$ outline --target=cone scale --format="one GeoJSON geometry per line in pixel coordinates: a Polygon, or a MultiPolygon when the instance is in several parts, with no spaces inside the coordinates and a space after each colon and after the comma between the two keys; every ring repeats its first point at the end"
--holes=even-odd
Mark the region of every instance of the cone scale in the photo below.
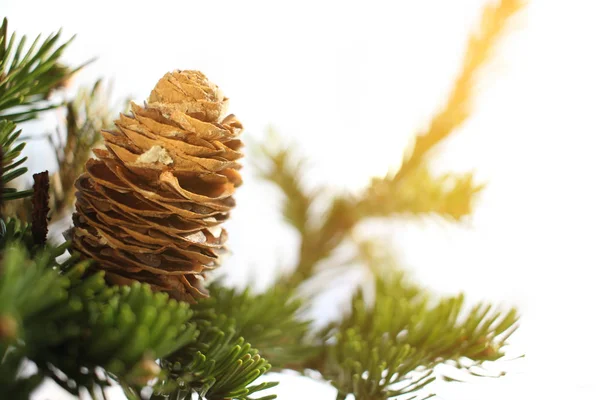
{"type": "Polygon", "coordinates": [[[202,73],[195,71],[173,71],[159,80],[144,107],[132,103],[131,115],[122,115],[115,121],[116,129],[102,132],[106,149],[94,149],[95,158],[88,160],[85,173],[76,180],[76,211],[73,217],[74,227],[71,233],[74,249],[96,261],[95,267],[106,271],[107,280],[116,284],[129,284],[136,281],[149,283],[154,290],[168,292],[173,298],[190,301],[208,295],[202,285],[206,272],[217,267],[227,239],[226,231],[220,227],[235,204],[232,194],[242,181],[239,173],[242,143],[238,138],[243,128],[234,115],[226,115],[228,100],[202,73]]]}

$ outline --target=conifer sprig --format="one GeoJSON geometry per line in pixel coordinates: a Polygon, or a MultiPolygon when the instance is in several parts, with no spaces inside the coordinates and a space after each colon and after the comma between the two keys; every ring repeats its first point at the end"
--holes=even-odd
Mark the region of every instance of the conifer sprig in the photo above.
{"type": "Polygon", "coordinates": [[[19,38],[16,33],[9,34],[7,18],[4,18],[0,31],[0,119],[6,119],[17,123],[33,119],[40,112],[57,107],[59,104],[48,100],[51,92],[65,83],[73,74],[85,65],[71,69],[58,62],[60,57],[73,38],[64,43],[60,44],[60,31],[50,35],[40,44],[40,34],[28,48],[25,35],[19,38]]]}
{"type": "Polygon", "coordinates": [[[210,312],[229,316],[235,323],[234,327],[237,337],[242,337],[256,348],[261,351],[261,355],[267,359],[275,371],[303,364],[304,361],[314,356],[317,352],[311,333],[311,321],[304,317],[306,301],[300,298],[293,298],[288,290],[282,286],[274,285],[262,293],[256,294],[248,287],[243,290],[225,287],[216,282],[209,286],[211,297],[200,301],[191,307],[195,310],[203,314],[210,312]]]}
{"type": "Polygon", "coordinates": [[[525,0],[501,0],[497,2],[491,2],[485,6],[479,25],[469,38],[467,47],[459,74],[454,83],[447,100],[438,113],[434,115],[430,122],[427,130],[417,135],[412,150],[406,153],[401,168],[392,176],[392,181],[396,182],[400,181],[413,170],[423,163],[428,152],[446,138],[466,121],[470,114],[474,98],[475,86],[479,73],[491,57],[494,50],[506,32],[512,19],[525,6],[525,0]]]}
{"type": "MultiPolygon", "coordinates": [[[[0,378],[2,382],[3,394],[10,398],[27,399],[31,390],[41,382],[44,374],[36,374],[34,381],[23,377],[19,374],[20,367],[32,352],[30,348],[25,345],[25,339],[32,333],[29,329],[31,324],[36,322],[37,317],[44,314],[63,303],[68,296],[66,289],[69,283],[68,278],[59,275],[47,266],[51,258],[49,254],[41,254],[33,260],[21,243],[11,244],[6,242],[2,252],[2,270],[0,274],[0,318],[4,326],[12,324],[11,335],[6,335],[6,328],[0,340],[0,378]]],[[[4,235],[19,236],[10,231],[16,226],[9,224],[9,231],[4,228],[4,235]]]]}
{"type": "MultiPolygon", "coordinates": [[[[86,272],[89,262],[79,262],[74,255],[60,265],[55,258],[63,253],[68,244],[56,248],[47,246],[30,254],[22,245],[4,242],[2,270],[0,274],[0,296],[2,300],[0,312],[5,321],[12,320],[16,325],[17,336],[0,338],[4,357],[0,363],[0,368],[10,369],[26,360],[35,362],[41,374],[52,378],[69,392],[76,394],[82,389],[93,393],[117,380],[134,394],[160,373],[160,367],[150,368],[154,360],[172,353],[193,340],[198,333],[195,324],[189,322],[193,314],[187,303],[170,300],[166,294],[152,292],[147,285],[136,284],[129,287],[107,287],[101,272],[87,277],[86,272]],[[98,366],[105,374],[96,374],[98,366]]],[[[9,224],[5,234],[15,237],[16,224],[9,224]]],[[[19,383],[14,389],[23,389],[19,383]]],[[[16,397],[23,395],[15,392],[16,397]]]]}
{"type": "MultiPolygon", "coordinates": [[[[98,145],[102,136],[100,131],[112,128],[114,118],[118,113],[117,107],[108,107],[110,92],[103,87],[102,83],[99,79],[91,88],[86,87],[80,88],[75,98],[65,102],[64,107],[65,116],[64,125],[59,127],[55,135],[47,135],[55,155],[58,168],[50,177],[50,214],[55,222],[60,220],[72,209],[75,190],[74,183],[78,176],[83,172],[85,163],[89,158],[92,149],[98,145]]],[[[31,203],[27,201],[22,200],[10,202],[4,205],[6,215],[19,217],[25,219],[32,212],[31,203]]],[[[25,197],[32,194],[32,190],[25,190],[19,195],[25,197]]],[[[27,168],[22,168],[21,175],[25,172],[27,168]]],[[[19,160],[22,164],[27,158],[19,160]]],[[[25,141],[18,146],[25,146],[25,141]]],[[[13,187],[8,191],[16,191],[13,187]]]]}
{"type": "Polygon", "coordinates": [[[320,216],[313,208],[317,195],[306,190],[301,183],[301,178],[304,174],[302,168],[302,159],[290,146],[286,146],[282,140],[275,131],[270,131],[268,144],[257,147],[255,158],[260,160],[257,164],[262,178],[275,184],[284,195],[283,213],[285,220],[298,230],[300,237],[300,244],[299,259],[291,275],[283,278],[281,285],[295,287],[312,276],[313,270],[317,262],[327,257],[343,238],[353,224],[354,215],[347,210],[349,199],[341,197],[335,198],[325,214],[320,216]]]}
{"type": "Polygon", "coordinates": [[[361,218],[399,216],[408,217],[435,214],[454,221],[460,221],[471,214],[476,196],[485,186],[474,182],[473,173],[455,174],[450,173],[439,176],[433,176],[427,166],[421,166],[403,178],[402,184],[392,184],[385,178],[374,178],[363,197],[356,203],[356,212],[361,218]]]}
{"type": "MultiPolygon", "coordinates": [[[[254,294],[250,288],[239,290],[223,286],[217,281],[208,286],[212,297],[200,300],[191,307],[195,313],[193,320],[198,326],[201,333],[198,339],[175,354],[162,360],[161,364],[170,374],[155,387],[155,399],[163,395],[171,399],[185,398],[193,393],[215,400],[224,398],[249,399],[251,395],[274,386],[274,382],[252,385],[253,381],[268,371],[276,371],[284,369],[300,369],[321,351],[316,338],[311,334],[310,321],[302,317],[303,301],[299,299],[291,299],[289,290],[276,285],[259,294],[254,294]],[[230,374],[231,369],[237,371],[235,379],[230,374]]],[[[274,394],[260,399],[273,399],[274,394]]]]}
{"type": "Polygon", "coordinates": [[[14,188],[5,186],[9,183],[27,172],[27,168],[23,166],[28,157],[23,157],[19,158],[21,152],[25,146],[25,143],[16,144],[16,141],[21,133],[21,130],[16,130],[16,126],[13,122],[6,120],[0,120],[0,143],[2,150],[2,174],[1,178],[2,182],[2,205],[6,200],[11,200],[28,197],[33,194],[33,190],[18,190],[14,188]]]}
{"type": "Polygon", "coordinates": [[[266,382],[255,385],[251,385],[255,380],[271,369],[271,365],[242,337],[237,332],[234,319],[228,317],[222,314],[216,315],[213,311],[197,313],[195,320],[200,333],[197,339],[179,351],[161,360],[161,365],[167,372],[154,387],[154,399],[166,398],[170,400],[191,398],[195,394],[208,400],[234,399],[241,400],[266,400],[275,399],[275,395],[252,399],[248,397],[258,392],[276,386],[276,382],[266,382]]]}
{"type": "MultiPolygon", "coordinates": [[[[8,20],[4,18],[0,30],[0,143],[2,147],[2,201],[28,197],[34,192],[30,190],[17,190],[12,187],[7,187],[5,184],[24,174],[28,169],[22,166],[27,158],[18,158],[26,143],[16,143],[22,131],[17,129],[15,124],[36,118],[39,113],[61,106],[60,102],[50,100],[51,93],[65,85],[72,75],[85,65],[72,69],[60,63],[60,57],[73,38],[63,43],[60,42],[60,31],[50,35],[40,44],[41,34],[28,46],[26,36],[19,37],[14,31],[11,35],[8,30],[8,20]]],[[[21,202],[16,206],[21,207],[27,203],[21,202]]]]}
{"type": "Polygon", "coordinates": [[[374,241],[358,242],[357,258],[367,266],[373,275],[373,290],[358,289],[353,297],[349,313],[340,320],[333,322],[319,333],[320,353],[293,369],[300,371],[307,369],[317,370],[338,389],[338,399],[345,399],[350,393],[358,400],[397,398],[428,398],[426,386],[439,377],[447,380],[452,378],[434,373],[437,365],[446,364],[480,377],[479,369],[487,362],[499,359],[504,355],[503,350],[507,340],[516,328],[518,316],[515,310],[495,310],[488,304],[480,304],[466,308],[463,295],[434,299],[426,290],[410,281],[404,272],[398,269],[397,262],[387,248],[374,241]]]}
{"type": "Polygon", "coordinates": [[[315,196],[307,193],[296,177],[302,176],[301,165],[294,164],[293,160],[299,158],[291,150],[281,146],[273,146],[270,139],[269,147],[262,148],[263,157],[271,168],[261,175],[276,184],[285,195],[285,217],[299,230],[301,237],[299,259],[291,275],[285,279],[287,286],[296,287],[313,276],[318,263],[329,257],[363,218],[397,215],[419,215],[435,213],[454,220],[459,220],[470,213],[475,196],[483,187],[474,183],[471,173],[460,176],[448,174],[436,178],[431,175],[426,156],[430,150],[446,138],[467,119],[473,100],[474,88],[478,73],[485,64],[514,16],[525,4],[520,0],[502,0],[495,4],[490,4],[484,10],[479,26],[469,39],[462,67],[447,101],[441,111],[432,118],[429,129],[425,132],[417,135],[412,149],[406,153],[403,164],[397,172],[382,179],[375,178],[362,194],[353,197],[347,194],[338,195],[331,200],[326,212],[318,217],[311,212],[315,196]],[[310,227],[305,221],[318,221],[310,227]]]}
{"type": "Polygon", "coordinates": [[[303,173],[303,168],[306,163],[305,159],[295,152],[292,145],[286,144],[274,129],[269,129],[267,137],[264,142],[253,146],[256,157],[253,165],[258,169],[260,177],[273,183],[280,189],[284,196],[283,201],[282,213],[285,220],[292,226],[297,229],[303,239],[312,234],[315,230],[311,209],[316,195],[307,191],[302,185],[303,173]]]}
{"type": "Polygon", "coordinates": [[[362,291],[357,292],[352,301],[352,312],[339,324],[334,324],[324,333],[325,353],[316,368],[337,388],[342,395],[352,394],[358,399],[382,399],[418,393],[435,378],[434,371],[435,366],[444,363],[473,372],[485,362],[497,360],[504,355],[502,348],[516,327],[517,315],[515,310],[503,311],[493,311],[491,305],[481,304],[469,309],[465,308],[463,295],[435,300],[423,295],[424,290],[408,283],[403,273],[395,272],[377,278],[375,299],[372,305],[367,301],[362,291]],[[471,360],[467,369],[460,360],[465,358],[471,360]]]}
{"type": "Polygon", "coordinates": [[[110,91],[104,88],[102,81],[98,80],[91,88],[81,88],[74,99],[66,102],[65,106],[66,116],[64,129],[59,129],[56,136],[50,134],[49,139],[54,150],[59,169],[51,177],[52,185],[51,202],[53,215],[59,218],[72,206],[75,192],[74,184],[77,178],[84,170],[84,164],[90,158],[91,150],[101,142],[103,130],[110,129],[114,126],[113,122],[119,112],[124,110],[109,107],[110,91]]]}

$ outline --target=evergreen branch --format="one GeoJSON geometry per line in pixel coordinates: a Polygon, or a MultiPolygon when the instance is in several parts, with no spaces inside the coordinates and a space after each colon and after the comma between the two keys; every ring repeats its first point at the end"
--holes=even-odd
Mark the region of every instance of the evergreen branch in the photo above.
{"type": "MultiPolygon", "coordinates": [[[[102,272],[84,279],[71,289],[69,302],[54,310],[50,316],[37,322],[39,328],[33,332],[40,332],[40,327],[56,336],[42,340],[44,346],[36,350],[33,360],[63,387],[86,388],[90,393],[118,381],[126,392],[136,393],[150,381],[160,375],[160,369],[154,360],[171,353],[193,340],[197,332],[194,324],[187,323],[192,315],[187,304],[169,300],[166,294],[152,292],[149,286],[140,284],[120,287],[106,287],[102,272]],[[99,376],[95,372],[99,366],[105,371],[105,376],[99,376]]],[[[80,282],[83,267],[70,272],[74,282],[80,282]]],[[[37,342],[40,338],[31,338],[30,342],[37,342]]]]}
{"type": "Polygon", "coordinates": [[[201,300],[191,307],[205,315],[210,312],[226,315],[235,321],[235,331],[236,337],[242,337],[260,351],[262,356],[268,359],[274,370],[284,369],[303,362],[317,353],[309,334],[311,322],[300,317],[304,307],[304,301],[300,299],[293,299],[290,292],[277,284],[261,294],[254,294],[249,287],[242,291],[222,286],[218,283],[212,283],[209,288],[211,294],[210,298],[201,300]]]}
{"type": "Polygon", "coordinates": [[[74,100],[66,102],[66,118],[64,132],[59,132],[58,139],[48,136],[54,150],[58,166],[57,172],[52,175],[51,180],[53,182],[51,194],[51,203],[52,213],[58,220],[72,205],[75,191],[74,184],[76,179],[84,170],[85,163],[90,157],[91,149],[100,143],[102,137],[101,132],[113,127],[113,121],[118,112],[112,108],[107,106],[110,92],[103,90],[102,81],[98,80],[91,88],[81,88],[74,100]],[[60,137],[64,135],[64,140],[60,137]]]}
{"type": "MultiPolygon", "coordinates": [[[[31,255],[24,247],[3,240],[3,268],[0,272],[0,315],[16,322],[18,336],[1,341],[4,358],[0,362],[0,369],[9,371],[25,359],[34,361],[41,373],[52,378],[71,392],[82,388],[92,392],[117,380],[133,393],[159,374],[160,369],[154,360],[171,354],[194,339],[197,334],[196,326],[189,322],[193,314],[187,303],[170,300],[167,294],[152,292],[148,285],[136,284],[125,287],[107,287],[101,272],[90,276],[86,274],[88,262],[79,262],[75,256],[60,264],[56,262],[56,257],[63,253],[67,246],[40,248],[31,255]],[[107,373],[104,377],[95,374],[99,366],[107,373]]],[[[17,228],[17,224],[9,222],[4,237],[29,237],[31,233],[25,234],[17,228]]]]}
{"type": "Polygon", "coordinates": [[[317,262],[327,257],[331,251],[336,247],[340,238],[338,234],[341,230],[337,219],[330,214],[337,216],[339,208],[334,204],[327,215],[319,220],[315,220],[311,208],[316,199],[316,195],[307,191],[302,185],[301,181],[303,168],[305,160],[294,151],[291,145],[284,144],[280,136],[273,130],[269,130],[267,139],[264,144],[256,146],[255,158],[259,160],[256,165],[261,177],[277,186],[284,196],[283,205],[283,217],[291,225],[296,228],[300,236],[300,249],[299,260],[291,275],[282,279],[281,286],[295,287],[310,277],[317,262]],[[331,224],[332,220],[336,224],[331,224]]]}
{"type": "Polygon", "coordinates": [[[26,323],[36,314],[46,311],[60,302],[67,296],[66,288],[68,284],[68,279],[59,275],[48,266],[50,253],[43,253],[35,258],[29,258],[25,249],[20,245],[7,244],[3,252],[3,260],[0,278],[0,299],[1,315],[12,316],[20,324],[26,323]]]}
{"type": "Polygon", "coordinates": [[[16,124],[7,120],[0,120],[0,142],[2,154],[2,174],[1,178],[2,186],[2,205],[7,200],[11,200],[30,196],[34,192],[31,190],[18,191],[13,188],[5,187],[8,183],[28,172],[26,167],[18,167],[26,161],[27,157],[18,158],[26,143],[21,143],[15,146],[15,143],[21,133],[21,130],[16,131],[16,124]]]}
{"type": "Polygon", "coordinates": [[[313,233],[314,228],[311,224],[310,208],[315,198],[313,194],[308,193],[301,183],[302,173],[306,160],[294,152],[291,145],[285,145],[281,137],[274,130],[270,128],[267,139],[261,144],[257,145],[254,152],[255,166],[259,171],[260,177],[275,184],[281,191],[284,196],[283,207],[283,216],[288,223],[297,229],[301,236],[301,240],[306,240],[313,233]]]}
{"type": "Polygon", "coordinates": [[[491,3],[487,5],[483,12],[478,29],[470,36],[460,72],[443,107],[432,119],[427,130],[416,137],[412,151],[406,154],[401,168],[393,177],[393,181],[400,181],[411,171],[421,165],[426,155],[432,148],[445,139],[465,121],[469,114],[473,100],[473,94],[477,75],[490,57],[493,50],[507,29],[511,19],[526,3],[522,0],[500,0],[497,4],[491,3]]]}
{"type": "Polygon", "coordinates": [[[457,221],[471,214],[474,198],[483,189],[483,185],[476,185],[473,181],[473,177],[470,173],[462,175],[445,174],[439,177],[433,177],[427,167],[421,167],[414,170],[401,181],[397,182],[388,178],[374,179],[363,197],[358,201],[357,208],[360,218],[375,217],[385,217],[393,215],[415,215],[436,214],[457,221]]]}
{"type": "MultiPolygon", "coordinates": [[[[478,30],[470,38],[461,72],[456,81],[446,104],[442,111],[433,117],[429,130],[417,136],[413,150],[406,155],[402,166],[397,173],[384,179],[374,179],[371,186],[359,197],[339,196],[333,199],[328,211],[314,228],[302,237],[299,260],[291,275],[285,279],[285,285],[296,287],[314,275],[317,264],[328,257],[346,238],[361,219],[376,216],[407,213],[437,213],[457,220],[470,213],[473,197],[482,187],[473,183],[470,174],[459,177],[448,175],[437,178],[432,178],[424,161],[427,152],[446,137],[465,120],[469,112],[475,78],[504,32],[510,19],[522,6],[522,0],[502,0],[496,5],[489,5],[484,11],[478,30]]],[[[303,210],[309,210],[310,198],[303,199],[289,189],[282,188],[289,198],[303,210]]],[[[282,171],[272,172],[270,176],[293,176],[297,170],[287,168],[281,163],[272,163],[282,171]]]]}
{"type": "Polygon", "coordinates": [[[69,279],[60,276],[42,264],[47,260],[42,257],[35,259],[31,259],[22,245],[18,244],[7,244],[2,253],[2,267],[0,271],[0,324],[2,325],[0,339],[0,377],[3,394],[9,398],[28,399],[29,395],[41,381],[41,377],[35,376],[31,379],[24,378],[19,374],[20,368],[26,359],[27,351],[21,343],[27,335],[27,327],[39,315],[48,311],[65,300],[67,296],[66,288],[69,279]]]}
{"type": "Polygon", "coordinates": [[[309,366],[317,369],[340,391],[340,399],[351,393],[358,399],[383,399],[392,397],[420,394],[423,388],[434,379],[432,374],[436,365],[447,363],[472,373],[473,365],[481,366],[483,362],[496,360],[503,356],[502,348],[516,327],[517,316],[515,309],[505,312],[493,311],[491,305],[479,304],[469,310],[465,310],[463,295],[434,301],[427,296],[424,290],[407,281],[402,272],[390,270],[389,256],[385,256],[383,269],[379,262],[383,259],[371,252],[374,247],[362,245],[364,260],[374,264],[371,268],[375,275],[375,299],[371,305],[365,299],[364,293],[360,289],[352,300],[352,312],[340,322],[332,324],[323,331],[323,354],[309,366]],[[467,368],[458,361],[463,358],[472,359],[472,365],[467,368]]]}
{"type": "MultiPolygon", "coordinates": [[[[66,114],[65,125],[59,129],[58,134],[45,136],[43,140],[49,140],[54,150],[58,166],[57,171],[50,176],[50,214],[55,222],[61,220],[71,209],[73,203],[75,190],[74,184],[76,179],[84,170],[84,164],[89,158],[92,149],[100,142],[102,130],[111,129],[113,119],[118,112],[113,108],[107,106],[110,92],[104,90],[100,79],[90,88],[81,88],[75,98],[64,105],[66,114]]],[[[16,201],[6,205],[4,209],[7,215],[18,216],[23,219],[28,219],[32,210],[29,201],[16,201]]],[[[24,162],[26,158],[21,158],[19,164],[24,162]]],[[[32,191],[28,190],[22,194],[26,195],[32,191]]],[[[16,141],[23,140],[19,136],[16,141]]],[[[13,197],[12,193],[7,193],[13,197]]]]}
{"type": "MultiPolygon", "coordinates": [[[[184,348],[172,355],[161,360],[161,367],[169,372],[154,387],[154,399],[191,399],[194,393],[208,400],[236,399],[243,400],[252,400],[249,396],[260,391],[276,386],[276,382],[267,382],[256,385],[251,385],[254,381],[269,370],[272,366],[254,348],[236,333],[235,321],[223,315],[204,315],[197,313],[195,320],[201,333],[196,340],[184,348]]],[[[276,398],[275,396],[268,396],[260,399],[265,400],[276,398]]]]}
{"type": "Polygon", "coordinates": [[[38,113],[60,105],[48,102],[51,92],[65,85],[68,79],[84,65],[72,70],[59,63],[59,58],[72,39],[59,45],[60,32],[49,35],[43,43],[38,46],[40,36],[38,36],[25,53],[26,37],[24,36],[18,39],[16,33],[8,34],[8,19],[4,18],[0,31],[0,118],[20,122],[34,118],[38,113]],[[19,107],[19,111],[12,111],[14,107],[19,107]]]}
{"type": "Polygon", "coordinates": [[[355,199],[349,197],[337,196],[332,201],[328,209],[324,214],[317,228],[314,233],[304,239],[301,244],[298,262],[291,275],[282,279],[282,285],[294,288],[306,281],[314,275],[317,265],[321,261],[329,257],[332,253],[350,233],[358,221],[358,216],[356,212],[356,208],[355,199]]]}
{"type": "Polygon", "coordinates": [[[29,224],[18,219],[9,217],[5,220],[0,218],[0,249],[3,249],[7,247],[9,243],[20,243],[27,248],[34,248],[32,230],[29,224]]]}

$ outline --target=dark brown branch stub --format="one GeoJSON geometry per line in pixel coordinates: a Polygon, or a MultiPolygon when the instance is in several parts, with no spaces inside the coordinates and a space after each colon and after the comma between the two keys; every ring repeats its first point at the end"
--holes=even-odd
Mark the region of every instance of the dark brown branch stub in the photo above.
{"type": "Polygon", "coordinates": [[[45,244],[48,232],[48,215],[50,210],[49,205],[49,191],[50,187],[49,182],[49,177],[48,170],[34,175],[33,174],[34,182],[33,190],[34,192],[32,199],[33,206],[32,217],[32,232],[34,243],[40,245],[45,244]]]}

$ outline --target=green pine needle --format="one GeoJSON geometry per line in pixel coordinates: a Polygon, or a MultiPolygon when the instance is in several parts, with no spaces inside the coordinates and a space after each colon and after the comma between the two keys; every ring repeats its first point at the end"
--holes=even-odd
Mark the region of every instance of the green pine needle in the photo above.
{"type": "Polygon", "coordinates": [[[493,311],[491,305],[481,304],[467,310],[462,296],[450,297],[435,301],[425,296],[426,291],[411,284],[402,273],[397,271],[388,271],[376,277],[375,299],[372,305],[366,301],[362,290],[358,291],[352,301],[352,311],[339,323],[334,323],[322,332],[324,354],[316,367],[343,395],[352,394],[358,399],[382,399],[423,393],[422,389],[436,378],[432,375],[436,364],[449,363],[461,368],[455,361],[465,358],[472,360],[472,365],[465,371],[470,372],[473,365],[480,366],[485,362],[499,359],[504,355],[502,349],[516,325],[517,317],[515,310],[506,311],[493,311]]]}
{"type": "Polygon", "coordinates": [[[1,174],[1,195],[0,204],[5,201],[20,198],[27,197],[32,194],[32,190],[19,191],[13,188],[7,188],[6,185],[27,172],[27,167],[16,168],[26,161],[26,157],[18,158],[26,143],[24,143],[14,146],[16,140],[21,133],[21,130],[16,131],[16,126],[13,122],[6,120],[0,120],[0,128],[1,164],[0,168],[1,174]]]}
{"type": "Polygon", "coordinates": [[[60,32],[49,35],[43,43],[38,45],[40,37],[39,35],[25,52],[27,40],[25,36],[18,38],[16,33],[8,34],[8,20],[4,18],[0,31],[0,118],[16,122],[23,122],[35,118],[38,113],[51,109],[59,105],[51,102],[48,99],[52,91],[60,87],[78,70],[84,66],[73,69],[66,67],[59,62],[60,57],[73,38],[64,43],[59,43],[60,32]]]}
{"type": "Polygon", "coordinates": [[[301,317],[305,307],[305,301],[293,298],[291,293],[282,286],[274,286],[262,293],[256,294],[249,288],[238,290],[225,287],[217,282],[209,286],[211,297],[194,305],[194,309],[202,315],[212,312],[226,315],[235,321],[236,336],[242,337],[260,351],[262,356],[268,359],[274,370],[277,370],[300,364],[315,355],[316,350],[310,336],[310,321],[301,317]]]}

